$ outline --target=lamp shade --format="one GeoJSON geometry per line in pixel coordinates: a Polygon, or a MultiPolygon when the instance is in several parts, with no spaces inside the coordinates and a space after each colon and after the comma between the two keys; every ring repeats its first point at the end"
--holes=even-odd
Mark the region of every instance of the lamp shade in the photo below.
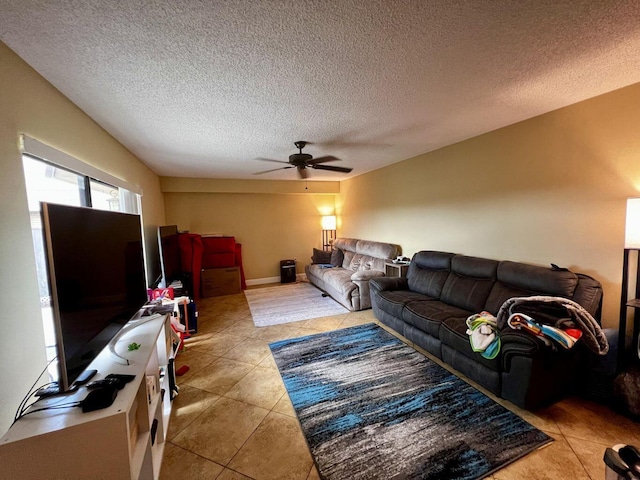
{"type": "Polygon", "coordinates": [[[625,238],[625,248],[640,249],[640,198],[629,198],[627,201],[626,219],[625,238]]]}
{"type": "Polygon", "coordinates": [[[322,229],[325,230],[336,230],[336,216],[334,215],[330,215],[328,216],[322,216],[322,229]]]}

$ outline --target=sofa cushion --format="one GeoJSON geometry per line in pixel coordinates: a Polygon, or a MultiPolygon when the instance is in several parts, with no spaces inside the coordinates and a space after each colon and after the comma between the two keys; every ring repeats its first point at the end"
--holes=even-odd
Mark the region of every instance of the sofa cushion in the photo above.
{"type": "Polygon", "coordinates": [[[413,301],[426,299],[423,295],[406,290],[381,290],[376,293],[376,304],[379,309],[398,318],[402,318],[402,312],[406,304],[413,301]]]}
{"type": "Polygon", "coordinates": [[[311,258],[312,264],[331,264],[332,251],[326,251],[313,248],[313,254],[311,258]]]}
{"type": "Polygon", "coordinates": [[[444,321],[451,318],[462,318],[466,319],[472,312],[452,306],[435,299],[423,299],[407,303],[402,313],[402,319],[409,324],[439,339],[440,331],[440,324],[444,321]]]}
{"type": "Polygon", "coordinates": [[[355,256],[355,252],[344,250],[343,253],[343,261],[341,265],[339,265],[343,268],[348,269],[354,256],[355,256]]]}
{"type": "Polygon", "coordinates": [[[342,264],[344,259],[344,253],[341,249],[336,249],[331,252],[330,258],[330,262],[329,263],[335,267],[339,267],[343,265],[342,264]]]}
{"type": "Polygon", "coordinates": [[[497,270],[497,280],[496,285],[487,300],[485,309],[495,314],[506,299],[518,296],[528,296],[534,294],[557,296],[572,298],[578,284],[578,276],[574,273],[567,270],[554,270],[550,268],[508,261],[501,261],[497,270]]]}
{"type": "Polygon", "coordinates": [[[567,270],[555,270],[550,268],[507,261],[501,261],[498,270],[498,280],[516,287],[527,289],[544,294],[566,297],[572,297],[578,283],[578,278],[576,274],[567,270]]]}
{"type": "Polygon", "coordinates": [[[392,259],[397,257],[400,253],[400,247],[393,244],[362,240],[358,240],[356,246],[356,253],[380,259],[392,259]]]}
{"type": "Polygon", "coordinates": [[[367,281],[379,277],[384,276],[384,272],[377,270],[361,270],[357,271],[351,275],[351,280],[355,282],[367,281]]]}
{"type": "Polygon", "coordinates": [[[343,238],[339,238],[333,241],[333,248],[356,253],[356,246],[358,242],[358,239],[343,238]]]}
{"type": "Polygon", "coordinates": [[[327,287],[331,286],[332,289],[339,292],[343,295],[346,295],[356,289],[356,285],[352,282],[351,278],[352,272],[339,267],[332,268],[326,268],[322,274],[322,279],[327,287]]]}
{"type": "Polygon", "coordinates": [[[375,270],[377,271],[384,272],[385,268],[384,265],[386,260],[358,253],[356,253],[352,258],[348,267],[346,268],[354,272],[359,271],[375,270]]]}
{"type": "Polygon", "coordinates": [[[577,275],[579,282],[574,292],[573,299],[576,302],[580,304],[594,317],[599,320],[600,318],[600,309],[602,301],[603,291],[601,283],[588,275],[578,273],[577,275]]]}
{"type": "Polygon", "coordinates": [[[488,297],[493,287],[499,262],[493,260],[459,255],[452,257],[451,266],[451,272],[442,288],[441,300],[451,305],[476,313],[483,310],[488,297]]]}
{"type": "Polygon", "coordinates": [[[495,316],[504,302],[513,297],[525,297],[535,295],[535,292],[514,287],[499,281],[496,281],[494,285],[485,305],[484,311],[485,310],[491,313],[495,316]]]}
{"type": "Polygon", "coordinates": [[[407,274],[409,289],[416,292],[432,297],[439,298],[451,267],[451,258],[455,255],[450,253],[426,251],[422,251],[415,254],[410,264],[407,274]]]}
{"type": "MultiPolygon", "coordinates": [[[[323,277],[330,268],[326,268],[321,265],[323,264],[311,264],[306,266],[305,267],[305,271],[308,277],[314,277],[313,279],[317,281],[323,282],[323,277]]],[[[323,288],[323,285],[317,285],[321,288],[323,288]]],[[[316,282],[311,282],[314,283],[316,282]]]]}

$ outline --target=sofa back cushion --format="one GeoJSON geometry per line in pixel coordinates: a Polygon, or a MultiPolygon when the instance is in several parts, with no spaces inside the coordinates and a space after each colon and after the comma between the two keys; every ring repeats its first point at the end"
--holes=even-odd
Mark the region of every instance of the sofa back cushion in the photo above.
{"type": "Polygon", "coordinates": [[[356,253],[356,246],[358,241],[357,239],[343,238],[339,238],[333,241],[333,246],[334,248],[342,250],[346,252],[351,252],[356,253]]]}
{"type": "Polygon", "coordinates": [[[357,239],[343,238],[337,238],[333,243],[333,248],[343,251],[343,257],[342,264],[338,266],[348,269],[352,259],[356,251],[357,239]]]}
{"type": "Polygon", "coordinates": [[[349,264],[346,268],[351,271],[355,272],[358,271],[362,271],[375,270],[383,272],[386,270],[384,265],[386,260],[358,253],[355,253],[351,258],[349,264]]]}
{"type": "Polygon", "coordinates": [[[578,284],[574,293],[573,300],[581,305],[593,316],[598,320],[600,320],[603,292],[601,283],[588,275],[578,273],[578,284]]]}
{"type": "Polygon", "coordinates": [[[578,276],[573,272],[561,270],[554,270],[550,268],[509,261],[502,261],[498,267],[497,280],[484,308],[495,315],[503,303],[510,298],[534,295],[541,295],[558,296],[572,299],[578,283],[578,276]]]}
{"type": "Polygon", "coordinates": [[[330,260],[331,265],[335,267],[339,267],[342,266],[344,259],[344,253],[342,250],[338,249],[334,249],[331,253],[330,260]]]}
{"type": "Polygon", "coordinates": [[[451,271],[444,284],[440,298],[445,303],[476,313],[483,310],[488,297],[494,285],[499,262],[494,260],[460,255],[455,255],[451,261],[451,271]]]}
{"type": "Polygon", "coordinates": [[[420,293],[435,298],[439,298],[446,280],[449,275],[451,267],[451,260],[454,255],[453,253],[430,251],[422,251],[416,253],[413,257],[408,270],[407,275],[409,289],[414,292],[420,293]]]}
{"type": "Polygon", "coordinates": [[[358,240],[356,246],[356,253],[384,260],[389,260],[394,259],[399,255],[401,250],[398,245],[386,243],[363,240],[358,240]]]}
{"type": "Polygon", "coordinates": [[[352,260],[355,255],[355,252],[344,250],[343,251],[343,261],[341,266],[344,268],[349,269],[352,260]]]}

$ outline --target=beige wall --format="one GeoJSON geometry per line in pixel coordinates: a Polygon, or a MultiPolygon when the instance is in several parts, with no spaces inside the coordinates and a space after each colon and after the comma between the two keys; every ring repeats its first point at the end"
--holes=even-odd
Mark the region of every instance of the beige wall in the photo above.
{"type": "Polygon", "coordinates": [[[314,247],[321,248],[321,231],[320,220],[322,213],[333,213],[335,202],[335,194],[228,193],[210,192],[211,193],[165,192],[165,207],[167,224],[177,224],[180,230],[188,230],[193,233],[206,234],[219,233],[235,237],[237,242],[242,244],[244,272],[247,280],[258,280],[279,276],[279,260],[297,258],[297,272],[302,274],[305,263],[308,263],[314,247]]]}
{"type": "Polygon", "coordinates": [[[0,43],[0,205],[0,290],[3,295],[5,310],[0,318],[0,386],[0,435],[8,428],[20,401],[45,366],[44,343],[26,194],[18,137],[22,133],[41,141],[115,176],[142,188],[145,229],[151,253],[157,246],[155,226],[164,223],[164,206],[159,185],[159,178],[85,114],[4,45],[0,43]]]}
{"type": "Polygon", "coordinates": [[[604,325],[617,326],[619,307],[626,197],[638,195],[640,188],[640,108],[640,84],[633,86],[531,119],[343,182],[337,204],[343,225],[342,235],[399,243],[407,256],[425,248],[546,265],[553,263],[592,275],[603,283],[605,290],[604,325]]]}

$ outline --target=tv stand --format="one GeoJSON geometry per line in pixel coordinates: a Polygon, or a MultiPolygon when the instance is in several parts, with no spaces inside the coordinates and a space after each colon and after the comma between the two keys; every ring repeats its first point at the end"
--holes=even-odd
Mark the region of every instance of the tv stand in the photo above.
{"type": "MultiPolygon", "coordinates": [[[[115,347],[118,354],[129,361],[129,366],[118,363],[106,347],[88,367],[100,371],[96,377],[103,378],[112,373],[136,375],[134,379],[119,391],[113,404],[105,409],[84,413],[78,408],[39,411],[19,419],[0,440],[0,461],[2,478],[22,479],[45,478],[158,479],[171,409],[171,389],[175,382],[173,375],[173,342],[169,315],[162,315],[128,330],[120,338],[115,347]],[[139,350],[129,351],[126,347],[133,342],[140,344],[139,350]]],[[[76,391],[66,395],[43,398],[35,404],[34,409],[70,403],[84,399],[90,390],[81,385],[76,391]]]]}

